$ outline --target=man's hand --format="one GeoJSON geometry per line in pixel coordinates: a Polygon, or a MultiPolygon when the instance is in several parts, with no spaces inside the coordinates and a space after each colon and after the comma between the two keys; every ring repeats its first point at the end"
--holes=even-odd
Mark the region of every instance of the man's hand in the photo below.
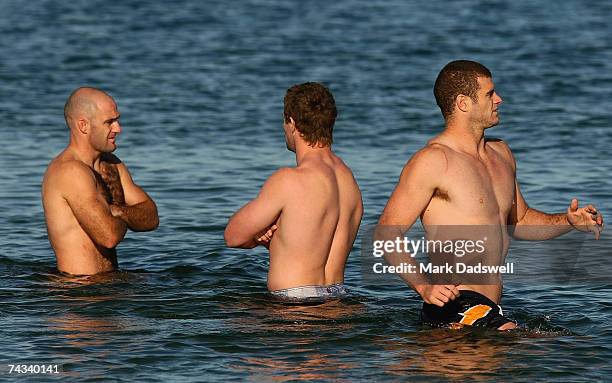
{"type": "Polygon", "coordinates": [[[117,205],[115,204],[111,204],[110,206],[109,204],[110,211],[113,217],[119,218],[123,218],[124,214],[124,210],[123,210],[122,206],[117,205]]]}
{"type": "Polygon", "coordinates": [[[571,226],[580,231],[585,232],[594,232],[596,241],[600,236],[600,234],[603,230],[603,217],[593,205],[588,205],[579,209],[578,200],[573,198],[567,211],[567,220],[571,226]]]}
{"type": "Polygon", "coordinates": [[[415,289],[423,299],[425,303],[432,304],[442,307],[444,306],[444,304],[459,297],[460,293],[456,285],[431,285],[417,285],[415,289]]]}
{"type": "Polygon", "coordinates": [[[257,234],[254,239],[257,244],[265,247],[269,250],[269,245],[274,233],[278,228],[279,227],[275,224],[274,224],[266,230],[263,231],[257,234]]]}

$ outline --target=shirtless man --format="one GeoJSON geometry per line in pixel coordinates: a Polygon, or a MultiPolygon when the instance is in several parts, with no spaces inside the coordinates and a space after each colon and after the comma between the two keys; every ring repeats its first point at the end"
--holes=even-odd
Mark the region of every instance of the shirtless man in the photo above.
{"type": "Polygon", "coordinates": [[[351,171],[331,149],[333,125],[337,114],[334,99],[328,89],[317,83],[307,83],[294,86],[287,91],[284,101],[284,129],[287,147],[296,154],[297,167],[279,169],[267,179],[257,197],[245,205],[231,217],[223,235],[228,247],[251,248],[262,245],[268,248],[270,253],[270,266],[268,276],[268,288],[274,296],[283,299],[324,299],[346,295],[343,285],[345,264],[357,234],[363,211],[361,193],[351,171]]]}
{"type": "Polygon", "coordinates": [[[111,97],[99,89],[83,87],[75,90],[67,100],[64,110],[65,119],[70,132],[70,143],[48,166],[42,185],[42,198],[49,240],[56,255],[58,271],[75,275],[89,275],[116,270],[118,266],[115,247],[123,238],[128,228],[134,231],[145,231],[154,230],[159,222],[155,203],[132,179],[125,164],[111,153],[116,149],[116,137],[121,131],[117,106],[111,97]]]}
{"type": "MultiPolygon", "coordinates": [[[[389,200],[379,221],[379,226],[389,228],[395,225],[408,230],[419,216],[429,239],[432,234],[427,230],[434,225],[468,225],[491,228],[494,236],[488,239],[497,254],[487,253],[486,257],[505,259],[510,242],[509,235],[519,239],[542,240],[553,238],[575,229],[594,232],[597,239],[603,227],[603,218],[591,204],[579,209],[577,199],[572,200],[566,213],[547,214],[529,207],[521,194],[516,178],[516,163],[510,148],[501,140],[485,138],[483,131],[499,123],[498,109],[502,100],[495,90],[490,71],[479,63],[461,60],[449,63],[442,69],[435,83],[434,93],[445,120],[445,130],[434,138],[411,158],[402,171],[399,181],[389,200]],[[546,225],[548,230],[528,230],[532,225],[546,225]],[[509,234],[507,224],[515,229],[509,234]]],[[[422,316],[426,322],[439,325],[456,323],[486,326],[503,330],[517,326],[504,317],[498,304],[502,293],[501,279],[496,284],[430,284],[427,280],[407,274],[401,275],[424,300],[422,316]],[[468,317],[468,311],[476,306],[467,322],[462,320],[468,317]]]]}

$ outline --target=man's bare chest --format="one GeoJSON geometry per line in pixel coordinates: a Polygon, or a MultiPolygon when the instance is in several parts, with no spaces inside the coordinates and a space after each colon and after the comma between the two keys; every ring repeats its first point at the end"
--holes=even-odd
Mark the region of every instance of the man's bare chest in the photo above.
{"type": "Polygon", "coordinates": [[[506,213],[510,211],[514,198],[515,189],[514,174],[510,165],[498,159],[491,159],[485,162],[462,160],[457,160],[449,164],[448,170],[439,187],[434,191],[433,202],[437,201],[452,204],[455,208],[467,212],[487,214],[506,213]]]}

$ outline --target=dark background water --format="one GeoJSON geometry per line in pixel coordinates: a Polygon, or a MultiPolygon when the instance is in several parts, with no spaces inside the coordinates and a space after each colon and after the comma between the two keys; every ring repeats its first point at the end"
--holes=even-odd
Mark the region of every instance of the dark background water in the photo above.
{"type": "MultiPolygon", "coordinates": [[[[503,100],[501,124],[489,133],[507,141],[516,155],[522,192],[532,207],[551,212],[564,211],[572,198],[596,204],[609,218],[612,182],[610,101],[612,94],[612,4],[607,1],[525,1],[465,0],[450,2],[376,1],[295,2],[267,1],[35,1],[1,0],[0,5],[0,171],[0,362],[36,361],[62,363],[70,381],[284,381],[288,380],[533,381],[608,381],[612,340],[610,282],[572,284],[519,280],[507,283],[502,303],[508,315],[527,326],[526,330],[506,335],[493,332],[433,330],[419,324],[419,300],[406,286],[364,283],[360,271],[358,240],[347,265],[346,281],[356,296],[350,300],[308,308],[286,308],[266,300],[267,254],[262,248],[252,251],[226,250],[221,233],[230,214],[256,194],[260,185],[277,167],[293,165],[293,155],[284,149],[281,114],[284,91],[296,82],[321,81],[333,91],[339,109],[334,148],[353,169],[364,194],[364,224],[375,223],[407,159],[443,126],[431,91],[435,77],[445,63],[460,58],[479,60],[491,69],[503,100]],[[92,283],[58,276],[47,240],[39,194],[41,179],[47,164],[68,142],[61,109],[70,91],[84,84],[106,89],[118,102],[123,128],[116,153],[128,164],[135,179],[158,203],[162,226],[155,233],[129,234],[118,250],[122,272],[92,283]]],[[[608,245],[597,248],[606,255],[608,245]]]]}

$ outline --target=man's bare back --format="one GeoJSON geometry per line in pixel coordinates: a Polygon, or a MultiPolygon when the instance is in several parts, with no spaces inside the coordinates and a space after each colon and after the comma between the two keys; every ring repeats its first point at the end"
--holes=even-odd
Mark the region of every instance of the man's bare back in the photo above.
{"type": "Polygon", "coordinates": [[[230,218],[224,234],[226,243],[229,247],[252,248],[260,244],[270,249],[270,267],[268,275],[268,289],[273,292],[305,287],[304,291],[287,293],[286,297],[322,297],[332,293],[322,290],[343,282],[346,261],[357,234],[363,211],[361,194],[351,171],[331,149],[331,134],[336,112],[333,98],[327,89],[317,83],[307,83],[292,87],[285,98],[285,119],[284,128],[288,149],[296,153],[297,167],[280,169],[268,178],[257,197],[245,205],[230,218]]]}
{"type": "Polygon", "coordinates": [[[314,156],[304,160],[297,168],[281,170],[284,184],[280,187],[285,199],[282,212],[277,221],[278,228],[270,243],[270,268],[268,276],[268,288],[273,291],[297,286],[316,285],[324,286],[343,282],[345,264],[358,230],[362,213],[361,194],[350,170],[336,155],[330,153],[324,156],[314,156]]]}
{"type": "Polygon", "coordinates": [[[127,167],[111,153],[116,147],[116,137],[121,132],[117,107],[112,98],[102,91],[92,88],[79,88],[72,93],[66,104],[65,111],[66,121],[70,131],[70,145],[50,163],[43,180],[42,197],[49,239],[57,258],[57,267],[62,272],[79,275],[88,275],[115,270],[118,265],[115,247],[123,238],[128,228],[134,231],[146,231],[155,229],[159,222],[155,203],[132,179],[127,167]]]}

